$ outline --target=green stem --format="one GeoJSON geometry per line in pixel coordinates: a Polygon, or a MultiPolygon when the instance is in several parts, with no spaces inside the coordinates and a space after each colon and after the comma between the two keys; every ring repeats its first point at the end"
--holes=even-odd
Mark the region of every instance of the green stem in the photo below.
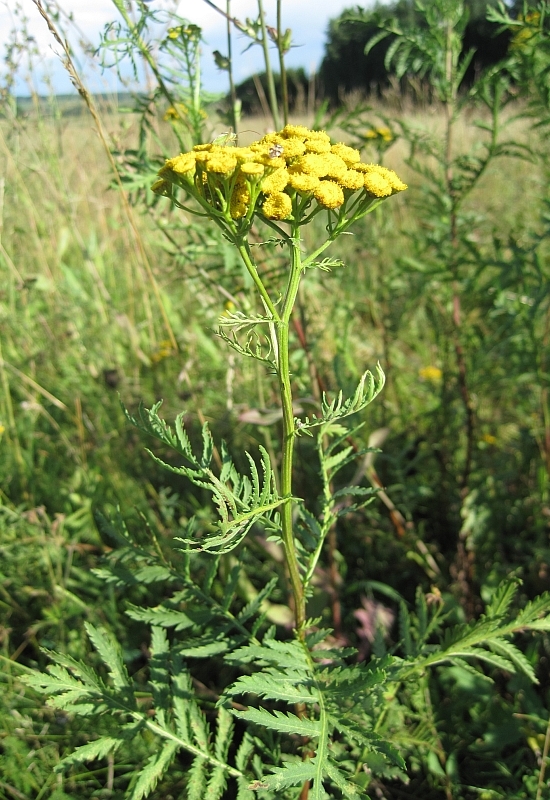
{"type": "MultiPolygon", "coordinates": [[[[289,280],[281,315],[276,326],[278,350],[278,376],[283,416],[283,432],[281,470],[281,494],[283,498],[292,496],[292,475],[294,448],[296,432],[294,421],[289,359],[289,322],[298,291],[302,269],[300,252],[299,229],[296,224],[292,232],[293,242],[291,248],[291,266],[289,280]]],[[[292,500],[288,500],[281,509],[282,540],[294,599],[296,629],[301,639],[305,637],[305,626],[306,614],[304,589],[300,574],[293,532],[292,512],[293,508],[292,500]]]]}
{"type": "Polygon", "coordinates": [[[267,308],[276,322],[280,321],[280,317],[258,273],[257,268],[252,259],[249,251],[247,241],[243,238],[234,240],[240,255],[262,298],[267,308]]]}
{"type": "Polygon", "coordinates": [[[147,62],[157,81],[161,91],[171,106],[175,106],[175,101],[173,95],[167,87],[159,71],[156,63],[149,49],[139,33],[136,26],[129,15],[122,0],[113,0],[114,5],[123,18],[143,58],[147,62]]]}
{"type": "Polygon", "coordinates": [[[275,128],[279,131],[280,125],[279,114],[274,79],[270,59],[268,45],[268,38],[265,20],[265,14],[263,6],[263,0],[258,0],[258,8],[262,34],[262,46],[266,70],[266,77],[271,111],[275,128]]]}

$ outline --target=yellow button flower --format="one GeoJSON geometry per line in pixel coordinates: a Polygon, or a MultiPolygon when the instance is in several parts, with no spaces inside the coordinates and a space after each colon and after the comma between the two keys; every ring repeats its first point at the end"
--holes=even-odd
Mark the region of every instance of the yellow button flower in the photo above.
{"type": "Polygon", "coordinates": [[[301,139],[295,137],[284,140],[282,144],[283,150],[282,155],[287,161],[296,157],[302,155],[306,152],[306,146],[301,139]]]}
{"type": "Polygon", "coordinates": [[[195,166],[196,158],[194,153],[185,153],[187,154],[182,154],[167,162],[166,166],[170,166],[171,169],[178,174],[184,174],[195,171],[195,166]]]}
{"type": "Polygon", "coordinates": [[[335,209],[344,204],[344,195],[341,186],[329,180],[321,180],[314,191],[314,197],[324,208],[335,209]]]}
{"type": "Polygon", "coordinates": [[[321,139],[307,139],[305,142],[305,147],[307,152],[313,153],[317,153],[321,154],[330,152],[331,148],[330,141],[325,141],[321,139]]]}
{"type": "Polygon", "coordinates": [[[281,130],[281,135],[286,138],[295,138],[300,139],[303,141],[311,135],[312,131],[304,126],[298,125],[292,125],[288,124],[281,130]]]}
{"type": "Polygon", "coordinates": [[[361,174],[353,170],[347,170],[344,175],[338,178],[338,184],[346,189],[357,191],[364,187],[364,176],[361,174]]]}
{"type": "Polygon", "coordinates": [[[380,165],[370,164],[372,165],[368,165],[371,174],[374,173],[378,174],[387,180],[390,184],[394,192],[402,191],[408,188],[407,185],[402,182],[394,171],[380,165]]]}
{"type": "Polygon", "coordinates": [[[381,198],[391,196],[392,192],[392,185],[383,177],[376,173],[367,173],[364,178],[364,187],[368,193],[376,197],[381,198]]]}
{"type": "Polygon", "coordinates": [[[347,171],[347,166],[344,160],[338,155],[332,153],[328,153],[323,156],[326,169],[325,175],[330,178],[339,179],[345,175],[347,171]]]}
{"type": "Polygon", "coordinates": [[[255,162],[246,162],[240,165],[240,170],[243,175],[248,178],[256,178],[260,177],[264,175],[264,166],[255,162]]]}
{"type": "MultiPolygon", "coordinates": [[[[312,193],[319,185],[320,182],[318,178],[312,175],[301,173],[291,173],[289,177],[289,185],[299,193],[304,194],[312,193]]],[[[362,177],[361,179],[361,186],[362,184],[362,177]]]]}
{"type": "Polygon", "coordinates": [[[289,179],[289,174],[287,168],[279,168],[265,178],[261,183],[261,188],[264,193],[275,193],[282,192],[287,186],[289,179]]]}
{"type": "Polygon", "coordinates": [[[216,151],[211,151],[208,155],[206,162],[207,171],[219,174],[223,176],[228,176],[232,174],[237,166],[237,160],[232,154],[230,148],[224,148],[222,152],[216,151]]]}
{"type": "Polygon", "coordinates": [[[343,159],[348,167],[360,161],[360,154],[359,150],[350,147],[342,143],[337,143],[331,147],[331,152],[343,159]]]}
{"type": "Polygon", "coordinates": [[[262,209],[263,214],[269,219],[278,220],[282,220],[287,218],[291,215],[292,207],[292,203],[290,197],[283,192],[277,192],[267,196],[263,204],[262,209]]]}

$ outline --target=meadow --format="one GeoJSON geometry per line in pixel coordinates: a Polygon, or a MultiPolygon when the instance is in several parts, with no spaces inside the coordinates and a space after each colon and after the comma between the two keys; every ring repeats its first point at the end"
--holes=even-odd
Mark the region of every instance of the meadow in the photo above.
{"type": "MultiPolygon", "coordinates": [[[[353,410],[339,435],[347,454],[319,473],[314,437],[296,437],[292,495],[307,499],[294,518],[300,560],[331,512],[335,522],[324,531],[307,598],[308,631],[328,652],[316,670],[340,663],[342,692],[364,692],[362,730],[336,726],[323,779],[302,767],[320,762],[307,731],[321,711],[303,712],[314,678],[287,678],[299,672],[290,644],[303,644],[285,541],[276,535],[279,517],[260,518],[236,549],[188,554],[174,539],[195,530],[204,544],[217,524],[206,484],[177,474],[183,451],[176,453],[156,417],[141,417],[141,426],[162,440],[155,442],[127,419],[162,400],[161,419],[181,418],[195,449],[206,421],[212,432],[215,469],[226,461],[223,439],[238,471],[250,469],[243,451],[267,454],[277,492],[284,440],[276,371],[230,347],[219,324],[238,311],[254,319],[259,307],[252,281],[227,235],[149,189],[164,156],[178,153],[178,113],[159,100],[147,110],[121,108],[117,98],[88,98],[98,116],[90,116],[83,99],[77,115],[54,96],[19,107],[6,103],[0,129],[0,799],[19,800],[83,797],[252,798],[355,797],[488,800],[550,797],[546,770],[550,743],[547,614],[549,581],[550,471],[549,355],[550,351],[549,156],[543,104],[492,77],[477,92],[420,102],[394,91],[378,101],[349,97],[339,111],[290,117],[291,124],[326,129],[332,140],[360,148],[362,161],[384,163],[409,186],[377,207],[334,243],[328,261],[306,270],[289,320],[290,372],[297,418],[322,412],[322,398],[352,397],[365,370],[384,369],[385,387],[366,409],[353,410]],[[291,702],[295,727],[262,730],[260,715],[243,734],[254,688],[250,654],[239,667],[229,654],[241,652],[246,631],[227,633],[249,606],[260,616],[249,633],[259,666],[287,670],[286,689],[271,694],[270,719],[291,702]],[[190,704],[178,752],[158,749],[183,699],[190,704]],[[137,705],[124,719],[109,715],[116,691],[126,691],[130,673],[137,705]],[[53,651],[70,700],[46,704],[43,695],[62,697],[60,686],[44,678],[53,651]],[[94,670],[104,683],[91,702],[82,688],[94,670]],[[346,670],[368,666],[370,678],[356,689],[346,670]],[[273,640],[288,648],[279,663],[265,656],[273,640]],[[163,675],[173,669],[174,706],[169,706],[163,675]],[[243,705],[228,686],[249,679],[243,705]],[[331,507],[316,499],[327,490],[340,499],[331,507]],[[177,684],[180,665],[188,663],[188,683],[177,684]],[[417,663],[414,680],[403,668],[417,663]]],[[[278,287],[288,271],[284,248],[260,218],[248,236],[266,287],[278,287]]],[[[271,118],[241,119],[239,145],[247,145],[274,128],[271,118]]],[[[208,142],[229,127],[205,104],[200,129],[208,142]]],[[[319,215],[302,231],[304,251],[313,250],[326,233],[319,215]]]]}

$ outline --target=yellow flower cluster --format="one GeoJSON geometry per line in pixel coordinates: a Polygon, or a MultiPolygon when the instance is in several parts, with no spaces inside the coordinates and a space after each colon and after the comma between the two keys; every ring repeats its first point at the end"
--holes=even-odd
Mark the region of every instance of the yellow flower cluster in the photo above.
{"type": "Polygon", "coordinates": [[[407,188],[393,171],[378,165],[361,163],[359,151],[342,143],[332,145],[328,134],[323,131],[315,131],[299,125],[287,125],[280,132],[268,134],[246,148],[212,143],[195,146],[192,151],[168,160],[159,173],[160,178],[152,188],[158,194],[170,194],[170,184],[180,185],[192,194],[197,194],[219,212],[228,213],[233,220],[251,217],[255,211],[272,220],[283,220],[291,218],[293,211],[293,199],[299,201],[303,208],[315,200],[321,208],[339,209],[353,193],[363,192],[365,200],[388,197],[407,188]]]}
{"type": "Polygon", "coordinates": [[[430,365],[424,367],[419,370],[419,374],[422,379],[435,383],[438,383],[442,378],[442,370],[436,366],[430,365]]]}
{"type": "Polygon", "coordinates": [[[392,133],[390,129],[386,127],[378,127],[367,130],[363,135],[363,138],[370,140],[381,139],[383,142],[388,143],[392,141],[393,139],[392,133]]]}
{"type": "Polygon", "coordinates": [[[526,23],[526,25],[513,33],[510,43],[509,48],[511,51],[524,49],[525,47],[536,34],[540,24],[540,13],[536,11],[532,11],[524,16],[521,13],[518,17],[518,21],[526,23]]]}
{"type": "Polygon", "coordinates": [[[174,354],[174,351],[171,340],[164,340],[159,343],[157,350],[151,354],[150,359],[153,364],[158,363],[174,354]]]}

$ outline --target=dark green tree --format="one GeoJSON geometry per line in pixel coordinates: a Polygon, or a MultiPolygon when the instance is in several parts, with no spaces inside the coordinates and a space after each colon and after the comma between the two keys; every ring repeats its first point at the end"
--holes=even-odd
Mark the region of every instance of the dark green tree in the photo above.
{"type": "MultiPolygon", "coordinates": [[[[379,43],[366,55],[365,48],[370,39],[378,33],[380,20],[391,16],[404,26],[423,24],[421,15],[416,11],[414,0],[398,0],[388,5],[377,4],[374,9],[367,10],[357,6],[346,9],[336,18],[329,22],[325,54],[320,70],[320,83],[325,96],[334,105],[347,93],[354,90],[379,94],[389,85],[393,73],[385,66],[385,57],[394,37],[390,36],[379,43]]],[[[464,77],[464,85],[471,85],[477,75],[485,68],[502,60],[506,55],[510,38],[509,31],[499,32],[498,26],[486,20],[487,8],[496,4],[485,0],[465,0],[465,11],[468,16],[463,39],[464,52],[475,50],[474,56],[464,77]]]]}

